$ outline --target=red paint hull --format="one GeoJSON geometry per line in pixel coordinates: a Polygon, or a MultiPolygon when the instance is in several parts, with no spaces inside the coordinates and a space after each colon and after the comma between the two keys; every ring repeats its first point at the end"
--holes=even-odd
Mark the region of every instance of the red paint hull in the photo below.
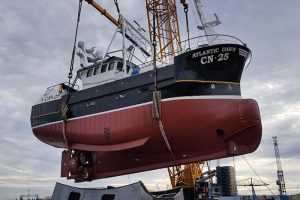
{"type": "MultiPolygon", "coordinates": [[[[247,99],[174,99],[172,100],[162,101],[162,123],[176,161],[174,161],[168,149],[160,131],[157,119],[152,117],[152,104],[147,104],[120,110],[70,120],[65,124],[66,128],[66,138],[72,149],[88,151],[92,151],[91,155],[90,153],[92,164],[89,165],[89,180],[155,169],[179,164],[183,164],[198,161],[209,160],[253,152],[259,145],[261,138],[262,130],[259,111],[256,101],[247,99]]],[[[37,138],[46,143],[58,147],[66,147],[63,132],[63,122],[57,123],[34,128],[33,131],[37,138]]],[[[62,176],[78,179],[77,166],[67,154],[63,153],[62,166],[62,176]],[[71,170],[71,176],[68,175],[71,170]]]]}

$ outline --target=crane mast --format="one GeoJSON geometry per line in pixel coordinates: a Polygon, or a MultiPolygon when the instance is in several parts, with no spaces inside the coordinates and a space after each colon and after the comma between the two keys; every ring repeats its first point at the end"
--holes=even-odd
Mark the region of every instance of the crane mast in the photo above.
{"type": "Polygon", "coordinates": [[[277,136],[271,138],[273,138],[273,139],[275,155],[276,159],[277,167],[277,179],[276,183],[279,187],[279,190],[280,196],[285,195],[286,195],[286,190],[284,177],[281,163],[280,159],[279,146],[278,148],[277,136]]]}
{"type": "Polygon", "coordinates": [[[187,164],[183,166],[177,166],[169,167],[168,170],[172,188],[174,188],[178,186],[182,186],[185,188],[194,188],[195,186],[196,180],[202,177],[203,176],[202,171],[205,163],[201,162],[197,162],[199,163],[195,163],[187,164]]]}
{"type": "Polygon", "coordinates": [[[158,49],[156,57],[157,61],[165,64],[170,62],[172,57],[179,53],[181,50],[181,41],[178,20],[176,5],[176,0],[146,0],[147,15],[150,38],[150,42],[153,43],[153,38],[156,34],[158,45],[158,49]]]}
{"type": "Polygon", "coordinates": [[[213,28],[214,27],[220,24],[221,24],[221,22],[217,15],[218,14],[214,14],[215,16],[215,20],[213,21],[207,22],[206,18],[205,17],[204,13],[202,9],[203,5],[201,1],[202,0],[193,0],[194,5],[196,9],[199,20],[200,18],[201,26],[198,26],[198,29],[203,30],[207,40],[208,45],[213,45],[213,43],[216,38],[216,33],[213,28]]]}

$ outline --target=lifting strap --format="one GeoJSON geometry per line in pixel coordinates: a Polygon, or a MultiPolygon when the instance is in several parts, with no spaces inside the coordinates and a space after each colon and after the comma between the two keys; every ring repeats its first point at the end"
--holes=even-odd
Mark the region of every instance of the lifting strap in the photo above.
{"type": "Polygon", "coordinates": [[[168,149],[171,155],[175,165],[176,162],[174,154],[171,147],[164,129],[163,123],[161,119],[161,93],[162,92],[154,90],[156,91],[153,91],[153,109],[152,111],[153,117],[157,119],[160,131],[161,134],[168,149]]]}
{"type": "MultiPolygon", "coordinates": [[[[176,162],[175,157],[169,142],[166,134],[164,128],[161,118],[161,92],[157,90],[157,72],[156,57],[157,59],[156,50],[157,46],[156,37],[156,30],[155,12],[153,12],[153,36],[152,40],[153,54],[154,78],[154,82],[153,101],[153,108],[152,113],[153,117],[157,119],[160,131],[166,145],[172,157],[174,164],[174,166],[176,162]]],[[[155,3],[154,1],[153,4],[155,3]]]]}
{"type": "Polygon", "coordinates": [[[66,135],[66,124],[67,120],[68,106],[66,103],[63,103],[60,108],[60,110],[63,120],[62,131],[64,142],[66,146],[66,148],[68,148],[69,150],[70,146],[66,135]]]}

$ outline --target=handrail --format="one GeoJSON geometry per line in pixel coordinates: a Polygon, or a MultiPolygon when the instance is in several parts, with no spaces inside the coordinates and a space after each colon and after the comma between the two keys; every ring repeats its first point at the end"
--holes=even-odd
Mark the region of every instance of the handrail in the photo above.
{"type": "MultiPolygon", "coordinates": [[[[45,93],[49,90],[56,87],[57,86],[61,85],[62,84],[63,84],[68,87],[70,87],[69,83],[67,82],[62,82],[64,83],[59,83],[48,87],[45,93]]],[[[79,86],[77,85],[74,85],[74,88],[75,86],[78,88],[77,91],[79,88],[79,86]]],[[[77,89],[75,89],[75,90],[76,90],[77,89]]]]}
{"type": "Polygon", "coordinates": [[[210,35],[206,35],[198,36],[188,39],[190,40],[185,40],[181,42],[181,46],[183,47],[182,51],[185,51],[185,47],[189,45],[186,44],[190,43],[191,49],[187,48],[186,50],[189,50],[198,48],[202,46],[209,46],[219,44],[225,44],[230,43],[237,44],[245,46],[247,46],[244,42],[236,37],[230,35],[220,34],[214,34],[210,35]],[[207,38],[209,37],[213,37],[212,44],[209,44],[207,38]]]}

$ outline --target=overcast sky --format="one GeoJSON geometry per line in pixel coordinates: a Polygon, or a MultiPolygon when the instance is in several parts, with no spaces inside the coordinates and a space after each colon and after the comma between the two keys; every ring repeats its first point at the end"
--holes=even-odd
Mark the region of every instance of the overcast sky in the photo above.
{"type": "MultiPolygon", "coordinates": [[[[11,0],[0,2],[0,67],[1,71],[0,106],[0,199],[15,199],[21,194],[26,194],[28,189],[33,193],[39,193],[43,196],[51,195],[56,181],[74,185],[73,181],[67,181],[60,177],[60,162],[62,149],[56,149],[37,140],[32,133],[30,123],[30,115],[31,107],[48,86],[66,82],[74,37],[78,1],[74,0],[11,0]]],[[[251,0],[205,0],[206,19],[211,20],[216,12],[223,23],[215,29],[219,33],[233,35],[243,40],[253,52],[253,58],[249,68],[244,73],[242,79],[242,94],[244,98],[252,98],[258,101],[261,112],[263,128],[263,136],[261,144],[257,151],[245,156],[263,180],[270,185],[271,190],[277,195],[276,176],[276,165],[272,140],[272,136],[278,135],[282,163],[286,182],[287,190],[289,194],[300,192],[300,82],[300,58],[299,54],[300,46],[300,16],[299,12],[300,1],[294,0],[251,0]]],[[[78,38],[86,42],[88,46],[95,46],[103,51],[116,28],[84,1],[78,38]]],[[[165,189],[169,181],[166,169],[100,180],[78,185],[86,187],[101,187],[109,185],[122,185],[141,180],[150,188],[154,189],[158,188],[165,189]]],[[[147,28],[145,5],[145,0],[119,0],[120,7],[122,14],[132,21],[137,20],[143,27],[147,28]]],[[[238,180],[250,177],[257,178],[242,157],[236,157],[235,162],[238,180]]],[[[116,16],[116,9],[112,0],[100,1],[104,7],[116,16]]],[[[221,160],[221,165],[233,165],[232,158],[221,160]]],[[[190,13],[190,27],[196,27],[192,12],[190,13]]],[[[271,194],[266,188],[257,189],[258,193],[271,194]]],[[[250,192],[249,188],[238,188],[242,193],[250,192]]],[[[185,24],[181,24],[181,33],[185,33],[185,24]]],[[[211,161],[212,167],[216,165],[216,161],[211,161]]],[[[78,69],[78,58],[76,58],[76,69],[78,69]]],[[[182,7],[178,5],[178,10],[182,11],[182,7]]]]}

